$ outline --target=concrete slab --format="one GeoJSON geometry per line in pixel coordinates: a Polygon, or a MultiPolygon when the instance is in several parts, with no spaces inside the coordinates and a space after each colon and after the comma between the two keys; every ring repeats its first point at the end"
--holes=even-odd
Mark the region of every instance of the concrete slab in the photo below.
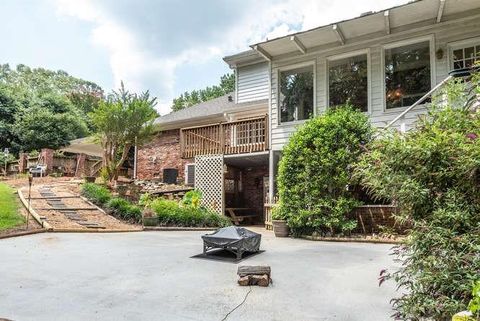
{"type": "MultiPolygon", "coordinates": [[[[202,252],[201,232],[181,232],[177,231],[106,234],[76,234],[46,233],[10,239],[0,240],[0,317],[21,321],[90,320],[222,320],[226,314],[242,301],[249,288],[236,286],[236,264],[194,259],[189,257],[202,252]]],[[[273,285],[268,288],[253,287],[245,303],[230,315],[226,320],[307,320],[382,321],[389,320],[392,313],[389,301],[395,294],[392,282],[378,288],[377,277],[382,268],[395,269],[388,253],[391,245],[350,243],[333,243],[274,238],[271,232],[264,232],[262,247],[267,252],[244,261],[240,264],[266,264],[272,267],[273,285]]]]}

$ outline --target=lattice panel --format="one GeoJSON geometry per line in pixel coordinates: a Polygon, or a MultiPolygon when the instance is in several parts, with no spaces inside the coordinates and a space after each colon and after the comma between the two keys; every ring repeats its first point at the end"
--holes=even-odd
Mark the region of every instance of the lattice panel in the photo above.
{"type": "Polygon", "coordinates": [[[202,201],[202,205],[222,215],[224,211],[224,186],[223,155],[202,155],[195,157],[195,188],[201,191],[203,196],[202,201]]]}

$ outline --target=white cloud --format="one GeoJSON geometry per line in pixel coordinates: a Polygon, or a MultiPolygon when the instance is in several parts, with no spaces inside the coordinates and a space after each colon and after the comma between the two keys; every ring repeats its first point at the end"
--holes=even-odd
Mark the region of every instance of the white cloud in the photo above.
{"type": "MultiPolygon", "coordinates": [[[[60,16],[71,16],[92,24],[92,42],[108,50],[115,87],[123,80],[128,88],[137,91],[149,89],[159,97],[159,109],[162,114],[169,111],[170,103],[175,93],[175,74],[177,67],[186,64],[201,64],[210,62],[214,59],[221,63],[221,56],[248,49],[250,44],[294,32],[311,28],[356,16],[365,11],[382,9],[407,2],[404,0],[367,0],[361,1],[319,0],[285,0],[245,1],[241,2],[241,10],[229,23],[227,27],[208,38],[189,46],[182,43],[178,52],[161,52],[169,44],[156,44],[155,49],[150,48],[143,40],[148,36],[136,29],[129,27],[104,4],[99,0],[74,1],[70,0],[55,0],[57,12],[60,16]],[[344,10],[347,5],[349,10],[344,10]]],[[[200,21],[198,28],[209,25],[210,29],[215,29],[216,17],[206,17],[200,21]]],[[[143,17],[132,12],[131,15],[141,23],[149,23],[143,17]]],[[[179,19],[179,17],[162,17],[159,11],[159,19],[179,19]]],[[[158,32],[176,32],[173,26],[170,31],[159,28],[158,32]]],[[[201,37],[202,30],[199,28],[197,36],[201,37]]],[[[188,13],[183,19],[189,19],[188,13]]],[[[210,2],[203,2],[207,7],[210,2]]]]}

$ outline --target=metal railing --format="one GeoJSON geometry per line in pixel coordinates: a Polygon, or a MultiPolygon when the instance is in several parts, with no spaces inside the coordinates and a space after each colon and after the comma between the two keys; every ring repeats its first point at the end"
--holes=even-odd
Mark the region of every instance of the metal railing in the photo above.
{"type": "Polygon", "coordinates": [[[424,102],[451,80],[455,78],[466,78],[470,76],[475,71],[479,72],[479,67],[471,67],[473,68],[468,68],[451,71],[448,76],[439,83],[423,96],[388,123],[383,129],[387,129],[397,122],[416,107],[424,102]]]}

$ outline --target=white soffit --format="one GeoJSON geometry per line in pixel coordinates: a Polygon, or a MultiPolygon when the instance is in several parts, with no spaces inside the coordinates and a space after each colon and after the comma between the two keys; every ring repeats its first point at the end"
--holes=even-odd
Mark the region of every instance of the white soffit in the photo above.
{"type": "MultiPolygon", "coordinates": [[[[376,35],[387,34],[384,12],[388,10],[389,26],[393,33],[396,28],[408,26],[417,23],[424,22],[427,24],[435,24],[436,22],[441,0],[420,0],[418,1],[371,14],[336,23],[338,27],[345,39],[346,44],[354,42],[356,38],[369,35],[376,35]]],[[[306,31],[277,38],[250,46],[254,49],[256,45],[272,57],[298,52],[298,49],[291,40],[291,36],[294,36],[303,44],[307,51],[311,48],[319,47],[327,45],[340,45],[337,35],[332,26],[336,24],[332,24],[306,31]]],[[[456,18],[478,14],[480,14],[480,0],[446,0],[442,9],[442,22],[456,18]]]]}

